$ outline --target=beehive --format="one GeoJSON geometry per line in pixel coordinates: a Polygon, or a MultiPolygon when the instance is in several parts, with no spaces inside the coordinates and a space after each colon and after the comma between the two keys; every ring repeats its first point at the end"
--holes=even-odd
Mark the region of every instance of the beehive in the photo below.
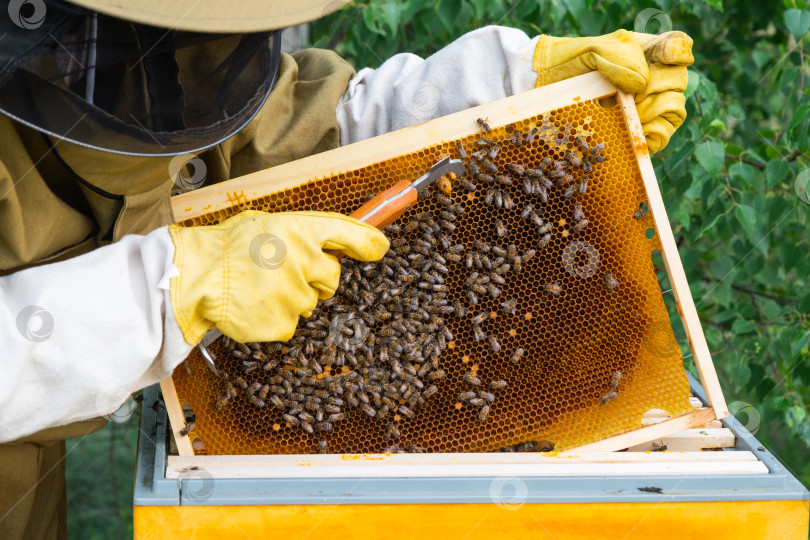
{"type": "MultiPolygon", "coordinates": [[[[649,194],[639,170],[638,140],[634,140],[619,102],[572,98],[563,106],[500,124],[490,119],[492,131],[484,135],[501,147],[491,161],[503,173],[514,163],[533,169],[564,158],[567,152],[582,155],[603,143],[605,160],[592,166],[585,189],[556,186],[549,189],[545,202],[521,188],[520,178],[511,186],[500,186],[513,200],[508,209],[488,204],[486,192],[494,187],[469,175],[455,180],[447,202],[440,199],[437,188],[402,216],[399,225],[429,213],[437,218],[450,202],[464,208],[447,235],[467,252],[482,242],[505,249],[512,244],[516,253],[538,252],[518,271],[506,271],[498,297],[481,293],[475,306],[469,302],[467,280],[476,267],[468,268],[467,261],[448,262],[444,281],[448,303],[463,302],[469,311],[467,316],[442,315],[450,334],[435,367],[447,373],[443,379],[430,379],[427,372],[423,386],[435,384],[437,393],[411,406],[413,418],[389,407],[385,415],[370,416],[361,407],[343,403],[345,418],[308,433],[285,413],[294,412],[268,404],[257,408],[243,394],[229,399],[224,407],[216,405],[224,384],[207,369],[196,350],[173,377],[179,400],[190,406],[196,416],[192,437],[201,439],[208,454],[333,453],[366,453],[398,450],[436,452],[489,451],[528,441],[547,441],[544,446],[558,450],[578,447],[638,428],[645,412],[656,407],[677,416],[692,412],[680,348],[675,340],[650,253],[661,248],[652,216],[637,213],[649,194]],[[484,389],[494,395],[485,420],[480,418],[481,406],[473,407],[459,395],[484,389]],[[541,209],[544,222],[552,225],[547,239],[524,213],[527,203],[541,209]],[[487,319],[478,326],[497,339],[500,351],[487,339],[475,339],[471,318],[483,314],[487,319]],[[578,231],[575,204],[586,215],[588,226],[578,231]],[[491,381],[506,381],[504,389],[489,390],[491,381]],[[494,223],[501,221],[508,232],[502,237],[494,223]],[[472,385],[470,375],[481,381],[481,387],[472,385]]],[[[467,114],[462,136],[413,147],[389,158],[342,169],[254,197],[227,193],[232,203],[181,222],[185,226],[213,224],[247,208],[269,211],[326,210],[350,214],[369,198],[403,179],[415,179],[442,157],[474,153],[483,135],[467,114]]],[[[243,359],[229,355],[219,342],[211,347],[221,371],[242,376],[246,384],[267,384],[285,370],[294,374],[300,366],[243,372],[243,359]]],[[[312,385],[315,391],[329,392],[329,383],[322,378],[340,379],[357,370],[366,386],[377,358],[352,366],[325,365],[312,385]]],[[[388,234],[393,241],[412,244],[425,231],[402,229],[388,234]]],[[[389,323],[370,321],[367,330],[374,335],[389,323]]],[[[287,346],[278,353],[263,349],[271,357],[287,354],[287,346]]],[[[339,315],[325,310],[321,315],[332,320],[339,315]]]]}

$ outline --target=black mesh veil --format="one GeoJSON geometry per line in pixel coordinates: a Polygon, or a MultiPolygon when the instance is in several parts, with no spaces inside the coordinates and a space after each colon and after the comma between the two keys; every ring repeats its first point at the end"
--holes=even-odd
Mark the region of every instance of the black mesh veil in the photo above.
{"type": "Polygon", "coordinates": [[[274,85],[280,54],[280,31],[239,34],[214,34],[187,32],[136,24],[91,12],[59,2],[49,1],[45,10],[41,1],[0,0],[8,7],[9,17],[0,17],[0,113],[52,136],[86,146],[121,154],[151,156],[193,153],[217,144],[235,134],[255,116],[274,85]]]}

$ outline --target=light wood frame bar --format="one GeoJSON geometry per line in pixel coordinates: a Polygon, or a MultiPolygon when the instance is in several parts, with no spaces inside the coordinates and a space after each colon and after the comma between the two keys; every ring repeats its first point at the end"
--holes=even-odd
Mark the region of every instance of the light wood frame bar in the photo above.
{"type": "MultiPolygon", "coordinates": [[[[729,415],[689,288],[652,165],[642,127],[632,95],[621,93],[597,71],[426,122],[387,134],[172,197],[172,206],[176,220],[180,222],[249,202],[265,195],[300,185],[304,181],[323,178],[367,164],[387,160],[444,141],[466,137],[478,129],[475,120],[484,117],[494,126],[502,126],[575,103],[614,96],[620,105],[637,154],[640,173],[647,193],[648,203],[660,241],[662,254],[702,384],[706,392],[709,407],[702,407],[684,415],[640,428],[561,453],[560,457],[573,456],[593,452],[613,452],[687,429],[700,427],[729,415]]],[[[180,456],[194,456],[189,437],[179,435],[185,423],[172,378],[161,382],[161,387],[180,456]]],[[[451,463],[455,454],[429,454],[431,463],[451,463]]]]}

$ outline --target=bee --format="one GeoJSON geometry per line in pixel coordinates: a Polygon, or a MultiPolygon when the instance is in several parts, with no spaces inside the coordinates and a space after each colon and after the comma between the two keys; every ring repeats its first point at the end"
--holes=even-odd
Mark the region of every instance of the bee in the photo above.
{"type": "Polygon", "coordinates": [[[646,215],[646,211],[645,211],[644,207],[640,206],[633,216],[634,219],[640,219],[646,215]]]}
{"type": "Polygon", "coordinates": [[[487,147],[491,146],[493,143],[493,141],[484,136],[482,136],[476,141],[476,145],[480,147],[486,146],[487,147]]]}
{"type": "Polygon", "coordinates": [[[494,203],[497,208],[502,208],[503,206],[504,196],[503,192],[499,190],[495,190],[495,192],[494,203]]]}
{"type": "Polygon", "coordinates": [[[522,271],[523,267],[523,261],[521,256],[517,255],[518,256],[515,256],[513,260],[514,264],[514,269],[516,273],[520,273],[522,271]]]}
{"type": "Polygon", "coordinates": [[[433,396],[434,395],[438,392],[438,387],[435,385],[430,385],[422,394],[425,399],[426,399],[433,396]]]}
{"type": "Polygon", "coordinates": [[[497,353],[501,350],[501,346],[499,342],[495,336],[491,335],[490,337],[489,335],[489,341],[490,347],[492,351],[497,353]]]}
{"type": "Polygon", "coordinates": [[[599,154],[605,150],[606,146],[607,145],[603,142],[598,144],[591,149],[590,154],[591,156],[595,156],[599,154]]]}
{"type": "Polygon", "coordinates": [[[565,158],[571,166],[578,167],[581,165],[582,161],[580,157],[574,153],[569,152],[571,151],[566,151],[565,158]]]}
{"type": "Polygon", "coordinates": [[[525,178],[523,182],[523,188],[524,192],[528,195],[531,195],[535,193],[535,184],[531,179],[527,178],[525,178]]]}
{"type": "Polygon", "coordinates": [[[484,203],[488,205],[492,205],[495,199],[495,194],[497,190],[494,188],[489,188],[486,193],[484,200],[484,203]]]}
{"type": "Polygon", "coordinates": [[[546,247],[550,242],[551,240],[551,234],[547,234],[541,238],[538,242],[538,249],[542,249],[546,247]]]}
{"type": "Polygon", "coordinates": [[[513,163],[511,163],[507,165],[507,169],[508,169],[515,174],[519,176],[524,176],[526,173],[526,168],[524,165],[513,163]]]}
{"type": "Polygon", "coordinates": [[[463,377],[463,380],[474,386],[481,386],[481,379],[475,376],[470,373],[466,373],[463,377]]]}
{"type": "Polygon", "coordinates": [[[446,372],[443,370],[438,370],[434,372],[430,376],[432,380],[444,380],[446,377],[446,372]]]}
{"type": "Polygon", "coordinates": [[[457,141],[456,144],[459,156],[462,160],[467,158],[467,153],[465,150],[461,141],[457,141]]]}
{"type": "Polygon", "coordinates": [[[469,400],[469,404],[476,407],[480,407],[484,405],[485,405],[485,400],[481,398],[477,397],[475,397],[469,400]]]}
{"type": "Polygon", "coordinates": [[[441,227],[451,232],[455,230],[456,229],[456,225],[450,221],[446,220],[441,220],[440,223],[441,227]]]}
{"type": "Polygon", "coordinates": [[[589,150],[589,146],[585,140],[582,137],[578,136],[574,139],[575,144],[578,146],[581,151],[586,152],[589,150]]]}
{"type": "Polygon", "coordinates": [[[544,235],[550,232],[553,227],[553,223],[552,222],[548,222],[541,226],[540,226],[538,230],[538,234],[543,235],[544,235]]]}
{"type": "Polygon", "coordinates": [[[533,205],[529,204],[527,204],[522,211],[520,215],[521,219],[526,219],[530,216],[534,214],[534,209],[533,205]]]}
{"type": "Polygon", "coordinates": [[[500,149],[500,145],[494,144],[491,148],[487,156],[491,159],[495,159],[500,149]]]}
{"type": "Polygon", "coordinates": [[[544,285],[545,291],[556,296],[558,296],[562,291],[562,287],[560,282],[554,282],[544,285]]]}
{"type": "Polygon", "coordinates": [[[512,210],[515,206],[515,204],[513,200],[513,198],[510,192],[504,192],[503,195],[503,207],[508,210],[512,210]]]}
{"type": "Polygon", "coordinates": [[[325,440],[323,440],[319,442],[318,448],[318,452],[322,454],[327,452],[328,448],[328,442],[325,440]]]}
{"type": "Polygon", "coordinates": [[[498,236],[502,238],[508,234],[508,231],[502,220],[496,220],[495,225],[496,232],[498,236]]]}
{"type": "Polygon", "coordinates": [[[486,401],[490,403],[494,402],[495,398],[494,394],[484,391],[479,391],[478,396],[486,401]]]}
{"type": "Polygon", "coordinates": [[[483,164],[485,169],[492,174],[497,174],[498,170],[496,165],[488,159],[484,159],[483,164]]]}
{"type": "Polygon", "coordinates": [[[251,396],[248,401],[253,405],[257,407],[261,408],[265,407],[265,401],[255,396],[251,396]]]}
{"type": "Polygon", "coordinates": [[[438,202],[444,206],[450,206],[453,204],[451,199],[447,196],[443,194],[439,193],[438,192],[435,196],[435,197],[438,202]]]}
{"type": "Polygon", "coordinates": [[[476,189],[476,185],[468,179],[463,177],[460,180],[460,185],[466,189],[470,191],[475,191],[476,189]]]}
{"type": "Polygon", "coordinates": [[[517,299],[510,299],[500,304],[502,309],[505,313],[514,315],[516,312],[517,303],[517,299]]]}
{"type": "Polygon", "coordinates": [[[489,318],[489,314],[486,312],[482,312],[477,314],[473,317],[472,321],[474,325],[479,325],[481,324],[489,318]]]}
{"type": "Polygon", "coordinates": [[[654,265],[653,269],[654,269],[655,274],[657,274],[664,270],[663,269],[662,267],[658,265],[654,265]]]}
{"type": "Polygon", "coordinates": [[[484,423],[485,423],[488,417],[490,410],[490,406],[488,405],[484,405],[479,411],[478,418],[479,422],[484,423]]]}
{"type": "Polygon", "coordinates": [[[184,437],[188,435],[193,430],[195,426],[195,422],[188,422],[183,429],[180,430],[179,434],[184,437]]]}
{"type": "Polygon", "coordinates": [[[615,389],[617,389],[622,379],[622,375],[621,371],[616,370],[611,377],[610,384],[610,388],[615,389]]]}
{"type": "Polygon", "coordinates": [[[541,202],[546,203],[548,199],[548,190],[549,189],[544,186],[538,186],[538,188],[534,191],[540,196],[541,202]]]}
{"type": "Polygon", "coordinates": [[[574,206],[573,218],[575,221],[579,221],[585,217],[581,202],[577,201],[574,206]]]}
{"type": "Polygon", "coordinates": [[[191,376],[192,374],[190,367],[187,361],[185,360],[182,362],[183,370],[186,376],[191,376]]]}
{"type": "Polygon", "coordinates": [[[415,416],[415,414],[411,409],[404,405],[401,405],[398,409],[398,411],[402,413],[405,416],[410,419],[413,419],[415,416]]]}
{"type": "Polygon", "coordinates": [[[487,133],[491,132],[491,128],[488,123],[486,119],[478,118],[476,121],[477,125],[487,133]]]}
{"type": "Polygon", "coordinates": [[[585,194],[587,190],[587,186],[588,178],[586,177],[581,177],[581,182],[579,186],[579,193],[583,195],[585,194]]]}
{"type": "Polygon", "coordinates": [[[231,396],[230,392],[224,395],[218,394],[213,407],[215,411],[219,411],[223,409],[227,404],[231,396]]]}
{"type": "Polygon", "coordinates": [[[570,198],[575,194],[577,190],[577,186],[575,185],[571,185],[565,190],[564,195],[566,199],[570,198]]]}
{"type": "Polygon", "coordinates": [[[507,175],[496,175],[494,179],[495,179],[495,181],[503,185],[509,186],[513,185],[513,181],[512,178],[507,175]]]}
{"type": "Polygon", "coordinates": [[[392,424],[388,424],[386,433],[383,440],[388,440],[391,438],[398,438],[402,435],[396,425],[392,424]]]}
{"type": "Polygon", "coordinates": [[[606,404],[608,403],[617,397],[617,392],[613,391],[611,391],[603,396],[600,400],[602,404],[606,404]]]}
{"type": "Polygon", "coordinates": [[[507,381],[501,380],[497,380],[495,381],[491,381],[489,384],[489,388],[492,390],[500,390],[505,389],[508,385],[507,381]]]}
{"type": "Polygon", "coordinates": [[[480,174],[478,178],[480,181],[484,181],[488,183],[494,183],[495,179],[496,178],[492,175],[486,174],[480,174]]]}
{"type": "Polygon", "coordinates": [[[483,331],[478,325],[474,325],[473,328],[473,336],[476,342],[477,341],[481,341],[485,339],[486,339],[486,335],[483,331]]]}
{"type": "Polygon", "coordinates": [[[533,223],[533,224],[539,228],[543,226],[545,222],[543,220],[538,214],[534,213],[533,213],[531,214],[530,215],[530,219],[533,223]]]}
{"type": "Polygon", "coordinates": [[[538,170],[543,171],[547,169],[551,164],[553,160],[552,159],[551,157],[547,157],[542,160],[538,166],[538,170]]]}
{"type": "Polygon", "coordinates": [[[570,229],[572,233],[577,233],[585,229],[589,222],[587,219],[582,219],[574,225],[570,229]]]}
{"type": "Polygon", "coordinates": [[[610,273],[605,273],[604,277],[606,289],[613,291],[619,284],[618,280],[610,273]]]}

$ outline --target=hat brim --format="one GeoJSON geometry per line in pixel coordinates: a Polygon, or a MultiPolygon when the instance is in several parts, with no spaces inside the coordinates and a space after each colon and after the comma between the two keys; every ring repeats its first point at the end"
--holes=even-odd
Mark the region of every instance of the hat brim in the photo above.
{"type": "Polygon", "coordinates": [[[133,1],[111,0],[67,0],[71,3],[87,9],[128,21],[164,28],[189,31],[216,33],[240,33],[255,32],[279,29],[311,21],[327,15],[348,4],[351,0],[243,0],[225,3],[220,0],[139,0],[133,1]]]}

